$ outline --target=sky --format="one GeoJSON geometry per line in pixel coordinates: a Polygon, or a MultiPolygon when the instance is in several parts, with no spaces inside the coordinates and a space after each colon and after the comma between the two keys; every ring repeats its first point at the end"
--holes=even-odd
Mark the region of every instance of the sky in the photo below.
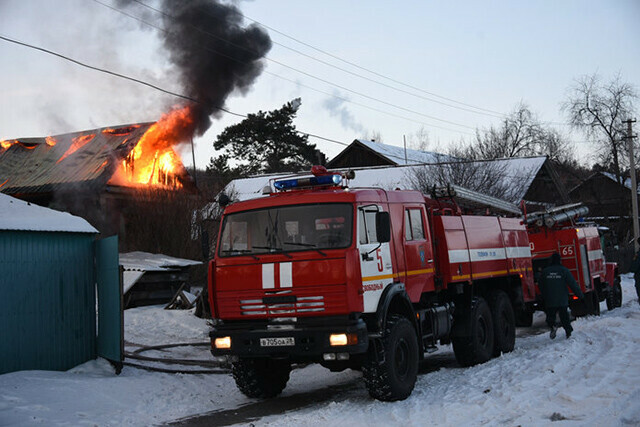
{"type": "MultiPolygon", "coordinates": [[[[302,2],[293,0],[258,0],[234,2],[245,16],[245,24],[261,23],[274,43],[264,62],[264,71],[246,93],[233,92],[224,103],[227,110],[242,114],[275,109],[299,96],[303,100],[294,123],[299,130],[338,142],[309,138],[330,159],[356,138],[377,136],[386,144],[402,146],[404,136],[412,146],[420,133],[428,135],[427,150],[444,151],[448,145],[473,138],[475,130],[495,126],[520,103],[525,103],[546,125],[559,129],[573,142],[576,155],[588,165],[594,146],[581,134],[570,131],[560,107],[575,79],[597,72],[605,81],[618,76],[640,89],[640,2],[633,0],[599,1],[461,1],[453,2],[413,1],[393,2],[378,0],[302,2]]],[[[128,123],[154,121],[181,100],[142,85],[83,68],[60,58],[0,40],[0,139],[44,136],[128,123]]],[[[156,31],[94,0],[0,0],[0,35],[48,49],[87,64],[130,76],[178,93],[185,93],[156,31]]],[[[243,119],[224,113],[204,135],[195,139],[196,166],[203,169],[216,154],[212,142],[223,129],[243,119]]],[[[190,149],[180,153],[188,167],[192,164],[190,149]]],[[[110,7],[121,8],[115,0],[99,0],[110,7]]]]}

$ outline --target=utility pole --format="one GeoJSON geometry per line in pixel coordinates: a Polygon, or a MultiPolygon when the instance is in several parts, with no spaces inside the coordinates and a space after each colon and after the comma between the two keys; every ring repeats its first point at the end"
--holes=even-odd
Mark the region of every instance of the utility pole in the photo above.
{"type": "Polygon", "coordinates": [[[627,140],[630,159],[631,191],[632,215],[632,220],[634,235],[634,252],[637,252],[639,248],[638,239],[640,235],[638,219],[638,203],[637,184],[635,168],[634,150],[633,141],[634,137],[632,129],[632,123],[636,123],[636,119],[629,119],[622,122],[627,124],[627,132],[624,138],[627,140]]]}
{"type": "Polygon", "coordinates": [[[405,164],[406,165],[408,165],[407,150],[406,139],[406,135],[403,135],[404,145],[405,164]]]}
{"type": "Polygon", "coordinates": [[[195,156],[194,147],[193,138],[192,136],[190,141],[191,143],[191,147],[193,163],[193,175],[194,183],[197,189],[197,170],[195,160],[195,156]]]}

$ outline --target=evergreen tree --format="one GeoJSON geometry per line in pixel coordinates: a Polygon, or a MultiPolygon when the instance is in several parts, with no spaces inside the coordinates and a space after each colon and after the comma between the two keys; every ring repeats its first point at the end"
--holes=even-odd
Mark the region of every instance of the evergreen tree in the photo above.
{"type": "Polygon", "coordinates": [[[254,114],[249,114],[247,118],[240,122],[227,128],[219,135],[214,143],[214,149],[227,151],[217,160],[212,159],[208,169],[213,173],[223,173],[228,176],[233,175],[249,175],[263,173],[294,172],[310,168],[311,165],[325,163],[324,155],[308,142],[308,136],[298,132],[293,124],[293,120],[300,104],[299,98],[285,104],[282,108],[267,112],[259,111],[254,114]],[[238,162],[238,166],[232,168],[227,163],[232,159],[238,162]]]}

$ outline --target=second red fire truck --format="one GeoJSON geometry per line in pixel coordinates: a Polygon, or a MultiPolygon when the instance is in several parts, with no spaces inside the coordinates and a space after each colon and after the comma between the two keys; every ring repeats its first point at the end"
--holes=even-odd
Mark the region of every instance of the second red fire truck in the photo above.
{"type": "MultiPolygon", "coordinates": [[[[577,223],[576,219],[587,214],[589,209],[579,204],[558,207],[544,212],[535,213],[525,218],[528,229],[534,271],[538,272],[547,265],[552,254],[556,252],[560,254],[563,265],[569,269],[585,296],[585,301],[579,301],[575,295],[571,295],[570,306],[572,314],[576,316],[591,314],[596,315],[600,314],[600,302],[605,301],[609,311],[622,305],[622,292],[617,264],[605,261],[603,254],[600,235],[596,226],[577,223]]],[[[519,313],[520,325],[530,326],[533,309],[544,309],[544,302],[540,300],[538,291],[536,301],[527,305],[523,313],[519,313]]]]}

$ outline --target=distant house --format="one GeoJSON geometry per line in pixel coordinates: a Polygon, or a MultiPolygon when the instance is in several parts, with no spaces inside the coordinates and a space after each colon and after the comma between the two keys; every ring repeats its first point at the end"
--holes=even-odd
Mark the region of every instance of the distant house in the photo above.
{"type": "Polygon", "coordinates": [[[346,148],[327,163],[325,167],[334,169],[373,166],[391,166],[412,165],[428,163],[437,163],[441,161],[455,160],[450,156],[434,152],[406,149],[399,147],[362,139],[356,139],[346,148]]]}
{"type": "Polygon", "coordinates": [[[613,229],[622,241],[624,243],[632,239],[631,206],[631,197],[632,191],[630,178],[626,178],[623,182],[618,181],[613,173],[599,172],[592,175],[570,191],[571,200],[583,202],[589,209],[588,216],[599,224],[613,229]]]}
{"type": "Polygon", "coordinates": [[[504,181],[510,182],[519,187],[510,201],[516,203],[524,199],[530,209],[541,209],[545,207],[564,204],[569,202],[569,196],[551,162],[544,156],[508,158],[485,161],[470,162],[440,153],[408,149],[360,139],[356,139],[346,148],[327,163],[328,168],[338,169],[355,168],[363,170],[367,167],[388,167],[384,173],[379,173],[381,180],[378,185],[388,186],[398,174],[388,172],[394,167],[405,167],[402,178],[396,179],[394,187],[407,188],[410,180],[411,171],[418,167],[427,168],[436,168],[438,164],[465,162],[471,168],[490,163],[494,164],[496,170],[502,171],[504,181]]]}
{"type": "Polygon", "coordinates": [[[126,241],[127,222],[123,217],[132,201],[141,199],[141,190],[164,190],[175,193],[195,194],[197,190],[191,177],[177,155],[170,149],[167,156],[171,158],[172,166],[170,170],[163,164],[166,159],[158,157],[158,151],[147,153],[146,160],[140,156],[139,143],[155,123],[139,123],[115,127],[108,127],[52,136],[33,138],[20,138],[0,141],[0,192],[43,206],[66,211],[84,218],[91,222],[102,235],[120,234],[122,244],[126,241]]]}
{"type": "MultiPolygon", "coordinates": [[[[526,200],[530,206],[544,206],[568,203],[568,197],[547,168],[549,165],[546,157],[533,157],[531,158],[516,158],[495,160],[506,174],[504,179],[517,181],[520,185],[514,200],[509,200],[514,207],[521,200],[526,200]]],[[[349,168],[355,172],[355,178],[349,182],[350,187],[374,187],[386,189],[414,189],[413,178],[416,171],[422,168],[437,167],[437,165],[412,165],[410,166],[392,166],[349,168]]],[[[263,197],[263,188],[270,185],[273,180],[287,176],[287,174],[275,174],[258,176],[233,180],[227,185],[223,191],[234,199],[239,201],[263,197]]]]}
{"type": "Polygon", "coordinates": [[[590,208],[589,216],[608,218],[618,218],[623,214],[629,217],[631,213],[631,182],[630,178],[626,178],[623,183],[617,181],[614,174],[605,172],[598,172],[588,177],[585,181],[572,189],[569,194],[572,200],[582,202],[590,208]]]}

